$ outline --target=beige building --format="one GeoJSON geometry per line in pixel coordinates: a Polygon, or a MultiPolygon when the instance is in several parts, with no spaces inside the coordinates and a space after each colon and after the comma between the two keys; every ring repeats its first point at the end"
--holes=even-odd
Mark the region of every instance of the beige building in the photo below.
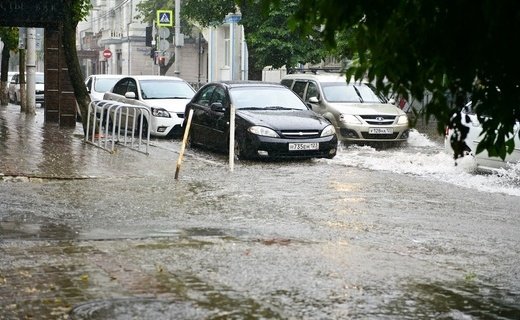
{"type": "MultiPolygon", "coordinates": [[[[142,0],[92,0],[93,9],[87,19],[78,24],[77,33],[77,44],[78,56],[85,76],[92,74],[106,74],[141,75],[160,74],[158,60],[151,57],[152,48],[146,45],[146,24],[135,19],[137,12],[136,5],[142,0]]],[[[179,42],[183,45],[178,48],[179,56],[179,70],[175,70],[174,65],[171,66],[166,74],[178,76],[193,84],[203,83],[207,82],[207,41],[197,35],[185,35],[179,42]]],[[[170,58],[174,56],[175,48],[174,44],[169,40],[168,47],[158,52],[158,56],[164,57],[166,65],[170,58]]]]}

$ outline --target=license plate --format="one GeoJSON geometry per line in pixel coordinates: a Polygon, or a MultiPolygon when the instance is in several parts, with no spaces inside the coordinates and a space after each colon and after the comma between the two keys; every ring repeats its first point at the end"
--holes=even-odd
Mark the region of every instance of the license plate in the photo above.
{"type": "Polygon", "coordinates": [[[391,128],[369,128],[369,134],[391,134],[393,133],[393,129],[391,128]]]}
{"type": "Polygon", "coordinates": [[[310,150],[319,150],[319,143],[289,143],[289,151],[310,150]]]}

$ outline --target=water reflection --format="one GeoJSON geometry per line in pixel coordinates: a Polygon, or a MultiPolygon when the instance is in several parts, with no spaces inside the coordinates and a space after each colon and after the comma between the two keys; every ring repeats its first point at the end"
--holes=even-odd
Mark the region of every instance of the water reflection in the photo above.
{"type": "Polygon", "coordinates": [[[74,136],[70,132],[65,131],[72,131],[75,129],[65,128],[60,128],[55,124],[45,124],[42,128],[42,132],[41,153],[42,157],[38,166],[42,172],[50,172],[53,176],[57,176],[61,177],[66,176],[76,176],[78,171],[77,158],[71,145],[75,142],[68,137],[74,136]]]}
{"type": "Polygon", "coordinates": [[[68,225],[60,223],[46,222],[42,223],[34,222],[6,221],[0,221],[0,239],[13,239],[36,240],[34,239],[43,240],[52,240],[73,239],[78,236],[78,232],[68,225]]]}
{"type": "Polygon", "coordinates": [[[406,287],[406,292],[402,298],[393,301],[387,304],[384,308],[384,313],[391,315],[400,315],[407,314],[411,318],[444,319],[520,319],[520,292],[513,292],[504,287],[497,287],[490,284],[478,282],[471,279],[453,283],[414,283],[406,287]]]}

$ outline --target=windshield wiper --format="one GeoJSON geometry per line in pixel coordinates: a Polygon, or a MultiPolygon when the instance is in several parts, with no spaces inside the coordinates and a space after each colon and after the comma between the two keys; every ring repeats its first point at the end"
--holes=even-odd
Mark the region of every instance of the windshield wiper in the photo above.
{"type": "Polygon", "coordinates": [[[357,87],[355,86],[353,86],[354,89],[359,98],[361,103],[362,103],[364,102],[363,98],[360,93],[357,87]]]}
{"type": "Polygon", "coordinates": [[[262,110],[265,108],[257,107],[237,107],[237,109],[242,110],[262,110]]]}
{"type": "Polygon", "coordinates": [[[267,106],[263,109],[270,110],[290,110],[294,108],[290,108],[279,106],[267,106]]]}

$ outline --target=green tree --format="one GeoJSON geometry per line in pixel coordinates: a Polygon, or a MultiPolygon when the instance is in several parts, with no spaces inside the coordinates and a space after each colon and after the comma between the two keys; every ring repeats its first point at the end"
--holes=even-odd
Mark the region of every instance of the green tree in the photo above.
{"type": "Polygon", "coordinates": [[[0,101],[1,105],[7,105],[9,101],[7,93],[8,84],[7,82],[10,54],[10,52],[17,49],[18,45],[18,28],[12,27],[0,27],[0,38],[3,43],[1,64],[0,71],[1,69],[0,80],[0,101]]]}
{"type": "Polygon", "coordinates": [[[298,28],[290,28],[289,25],[291,16],[295,13],[299,5],[299,0],[280,0],[280,6],[272,6],[265,10],[260,1],[241,0],[239,5],[242,16],[241,24],[243,25],[249,53],[249,79],[262,80],[262,71],[264,67],[270,65],[275,68],[279,68],[283,66],[292,67],[298,64],[313,63],[320,62],[324,56],[322,45],[318,30],[314,28],[309,29],[307,34],[303,34],[298,28]],[[258,14],[264,10],[265,14],[258,14]]]}
{"type": "MultiPolygon", "coordinates": [[[[378,88],[384,92],[392,92],[421,100],[425,92],[432,92],[432,99],[426,106],[423,115],[427,121],[432,117],[438,119],[438,130],[440,134],[446,124],[456,129],[457,134],[452,142],[456,157],[462,155],[462,139],[467,134],[460,122],[459,113],[468,97],[474,102],[479,102],[475,109],[482,119],[485,136],[478,148],[477,153],[487,149],[490,154],[503,158],[514,149],[513,139],[503,139],[508,134],[512,134],[515,121],[520,119],[520,60],[512,46],[515,36],[520,30],[520,2],[511,0],[503,1],[477,0],[472,1],[398,0],[372,1],[352,0],[302,0],[293,18],[294,26],[309,32],[316,26],[322,26],[322,36],[330,48],[337,48],[337,33],[351,33],[349,49],[358,56],[358,61],[347,69],[347,74],[359,79],[365,77],[376,82],[378,88]]],[[[279,4],[282,0],[263,0],[264,5],[279,4]]]]}
{"type": "MultiPolygon", "coordinates": [[[[263,9],[261,0],[183,0],[181,10],[181,28],[187,34],[192,26],[188,23],[191,21],[201,27],[207,27],[211,25],[222,23],[227,14],[240,12],[242,16],[240,23],[244,28],[249,57],[249,79],[255,79],[260,80],[262,76],[262,70],[266,66],[280,67],[284,65],[293,66],[298,63],[317,62],[321,59],[322,53],[318,38],[318,33],[315,29],[311,34],[303,36],[300,31],[290,29],[288,25],[289,19],[295,12],[298,6],[299,0],[281,0],[282,6],[278,7],[270,7],[268,11],[263,9]],[[267,13],[265,15],[259,14],[263,11],[267,13]]],[[[137,6],[140,12],[139,18],[149,22],[155,18],[154,14],[157,9],[172,7],[174,0],[150,0],[142,2],[137,6]]]]}
{"type": "MultiPolygon", "coordinates": [[[[175,5],[175,0],[148,0],[146,1],[139,2],[136,6],[138,13],[136,18],[152,26],[157,17],[156,14],[157,10],[165,9],[174,11],[175,5]]],[[[171,57],[165,64],[159,64],[160,75],[165,75],[174,63],[176,58],[173,54],[171,57]]],[[[191,25],[189,25],[184,17],[181,17],[181,28],[180,32],[186,34],[191,34],[191,25]]],[[[167,40],[171,43],[173,43],[174,36],[175,32],[173,26],[170,30],[170,34],[167,40]]],[[[183,0],[181,10],[182,15],[185,8],[185,4],[183,0]]],[[[150,50],[154,50],[157,48],[153,48],[150,50]]]]}

